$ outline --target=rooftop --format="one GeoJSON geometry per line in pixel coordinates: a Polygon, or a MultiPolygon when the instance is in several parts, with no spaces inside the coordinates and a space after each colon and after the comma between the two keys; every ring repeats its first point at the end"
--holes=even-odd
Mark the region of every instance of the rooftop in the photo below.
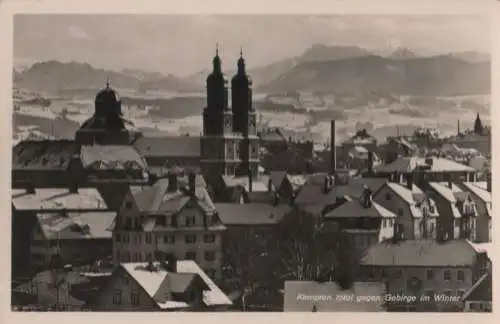
{"type": "Polygon", "coordinates": [[[362,263],[364,265],[374,266],[425,267],[446,267],[463,266],[468,267],[474,264],[478,253],[466,240],[451,240],[443,242],[439,242],[434,240],[404,240],[394,244],[389,241],[379,243],[370,247],[367,251],[362,263]]]}
{"type": "Polygon", "coordinates": [[[69,189],[63,188],[40,188],[35,190],[35,193],[31,194],[24,189],[13,189],[11,194],[12,196],[12,205],[18,210],[33,210],[37,211],[62,210],[72,210],[76,211],[87,210],[103,211],[108,209],[107,205],[97,189],[93,188],[79,188],[78,192],[72,193],[69,189]]]}
{"type": "Polygon", "coordinates": [[[80,239],[103,238],[112,238],[112,232],[108,230],[116,215],[116,212],[94,212],[72,213],[55,212],[51,213],[37,213],[37,220],[46,239],[80,239]]]}
{"type": "Polygon", "coordinates": [[[186,260],[177,261],[177,273],[172,273],[160,267],[158,262],[154,264],[157,268],[156,272],[145,269],[145,263],[122,263],[121,267],[126,270],[129,275],[136,280],[139,285],[145,290],[147,294],[157,302],[159,307],[164,309],[177,308],[182,308],[188,306],[185,302],[163,301],[158,291],[162,289],[176,289],[182,289],[183,283],[188,282],[193,279],[192,276],[197,275],[202,279],[207,289],[203,294],[203,303],[207,306],[214,306],[233,305],[229,299],[194,261],[186,260]],[[178,283],[167,282],[173,276],[178,283]]]}
{"type": "Polygon", "coordinates": [[[491,273],[486,273],[462,296],[462,300],[467,301],[492,301],[492,278],[491,273]]]}
{"type": "Polygon", "coordinates": [[[134,147],[127,145],[93,145],[91,146],[82,146],[80,154],[82,164],[84,168],[109,169],[113,170],[120,169],[132,169],[143,170],[147,169],[147,164],[144,159],[134,147]]]}
{"type": "Polygon", "coordinates": [[[142,156],[149,157],[200,157],[201,149],[200,138],[191,136],[143,136],[135,141],[133,145],[140,153],[142,156]]]}
{"type": "Polygon", "coordinates": [[[366,208],[362,205],[362,201],[358,199],[353,199],[345,202],[341,204],[337,207],[325,213],[324,217],[325,219],[340,218],[358,218],[362,217],[375,218],[385,218],[387,217],[394,218],[397,216],[395,214],[384,207],[373,201],[371,202],[370,206],[366,208]]]}
{"type": "Polygon", "coordinates": [[[78,154],[80,147],[76,142],[69,140],[45,140],[41,141],[22,141],[12,148],[12,166],[13,170],[21,169],[26,170],[40,169],[44,170],[49,169],[62,170],[66,170],[72,157],[77,154],[78,154]]]}
{"type": "Polygon", "coordinates": [[[381,283],[365,282],[355,282],[350,290],[342,290],[335,282],[326,282],[322,283],[311,281],[286,281],[284,285],[284,311],[299,312],[311,312],[314,306],[317,312],[334,312],[338,311],[349,312],[369,312],[384,311],[383,306],[384,301],[383,296],[385,293],[385,285],[381,283]],[[349,301],[341,299],[337,300],[337,296],[343,295],[349,296],[354,295],[354,301],[349,301]],[[356,302],[357,296],[362,297],[370,297],[375,299],[371,301],[356,302]],[[331,298],[316,298],[320,300],[313,301],[311,297],[319,297],[322,296],[326,297],[331,296],[331,298]]]}
{"type": "Polygon", "coordinates": [[[475,169],[463,164],[454,161],[449,159],[438,157],[422,158],[424,157],[401,157],[393,162],[382,166],[377,169],[377,172],[384,173],[409,173],[419,168],[429,168],[423,170],[426,172],[474,172],[475,169]],[[426,163],[427,160],[433,163],[426,163]]]}
{"type": "Polygon", "coordinates": [[[291,210],[290,206],[282,204],[275,206],[271,204],[255,203],[242,204],[218,203],[215,206],[222,223],[227,226],[263,225],[271,225],[279,223],[283,219],[287,212],[291,210]]]}
{"type": "Polygon", "coordinates": [[[387,180],[383,178],[350,178],[347,184],[342,184],[334,183],[331,189],[328,193],[324,193],[324,180],[327,175],[328,174],[325,173],[321,174],[317,174],[310,176],[302,187],[298,192],[295,202],[298,205],[305,205],[312,204],[324,206],[334,203],[337,197],[349,196],[353,198],[360,198],[366,186],[370,187],[373,193],[377,191],[387,180]]]}

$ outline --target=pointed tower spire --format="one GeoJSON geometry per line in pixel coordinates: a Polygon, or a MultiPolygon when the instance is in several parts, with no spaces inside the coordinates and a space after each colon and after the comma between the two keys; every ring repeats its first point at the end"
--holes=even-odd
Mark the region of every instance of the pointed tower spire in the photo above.
{"type": "Polygon", "coordinates": [[[240,49],[240,58],[239,58],[237,63],[238,67],[238,73],[240,73],[244,74],[245,72],[245,62],[243,56],[243,51],[241,46],[240,49]]]}
{"type": "Polygon", "coordinates": [[[479,135],[482,135],[484,130],[480,117],[478,112],[477,114],[474,126],[474,132],[479,135]]]}
{"type": "Polygon", "coordinates": [[[216,51],[215,56],[213,59],[213,72],[216,73],[221,73],[221,61],[219,55],[219,45],[220,44],[216,43],[216,51]]]}
{"type": "Polygon", "coordinates": [[[109,89],[110,85],[109,78],[109,76],[106,76],[106,89],[109,89]]]}

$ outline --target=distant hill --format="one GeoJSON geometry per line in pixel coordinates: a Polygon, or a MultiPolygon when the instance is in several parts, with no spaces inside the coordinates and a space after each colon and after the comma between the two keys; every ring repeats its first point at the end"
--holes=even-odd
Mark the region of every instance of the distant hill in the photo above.
{"type": "Polygon", "coordinates": [[[370,56],[358,57],[348,59],[319,62],[302,63],[260,88],[260,90],[270,92],[307,91],[323,91],[329,93],[381,92],[396,94],[421,95],[449,95],[490,94],[490,62],[467,62],[452,56],[446,55],[424,58],[413,58],[404,60],[371,55],[370,56]]]}
{"type": "Polygon", "coordinates": [[[148,72],[131,69],[126,69],[120,72],[96,68],[87,63],[73,62],[62,62],[51,60],[52,61],[39,62],[34,64],[20,73],[14,74],[16,85],[17,87],[39,92],[59,92],[62,90],[81,89],[99,89],[103,87],[108,77],[112,86],[119,89],[155,89],[177,91],[184,90],[187,88],[194,89],[196,86],[190,86],[182,80],[174,76],[164,76],[160,73],[148,72]]]}
{"type": "Polygon", "coordinates": [[[407,59],[420,57],[418,55],[409,49],[408,48],[400,47],[393,51],[391,55],[388,56],[388,58],[399,59],[407,59]]]}
{"type": "MultiPolygon", "coordinates": [[[[297,65],[304,62],[318,62],[336,60],[365,56],[372,53],[362,48],[351,46],[340,46],[334,45],[330,46],[321,44],[315,44],[303,52],[300,56],[284,59],[265,66],[248,69],[248,73],[251,77],[255,86],[258,87],[266,84],[283,74],[288,72],[297,65]]],[[[190,84],[195,84],[200,87],[204,87],[206,78],[211,72],[211,68],[206,68],[183,79],[190,84]]],[[[235,67],[237,62],[226,62],[222,56],[223,65],[223,69],[229,81],[236,72],[235,67]]]]}
{"type": "Polygon", "coordinates": [[[479,62],[487,62],[491,60],[491,56],[490,55],[474,51],[463,51],[465,52],[461,52],[450,54],[454,57],[464,61],[476,63],[479,62]]]}

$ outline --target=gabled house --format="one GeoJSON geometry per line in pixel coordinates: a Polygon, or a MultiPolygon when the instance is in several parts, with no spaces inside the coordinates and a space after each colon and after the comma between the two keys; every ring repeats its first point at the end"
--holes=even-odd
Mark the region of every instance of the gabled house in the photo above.
{"type": "Polygon", "coordinates": [[[474,182],[466,182],[456,184],[464,191],[470,193],[470,196],[474,202],[477,212],[476,224],[474,237],[476,242],[492,242],[492,206],[491,183],[491,178],[488,180],[489,184],[489,191],[478,184],[474,182]]]}
{"type": "Polygon", "coordinates": [[[347,238],[350,246],[357,250],[358,254],[362,254],[369,246],[393,237],[396,218],[396,214],[372,200],[371,188],[366,187],[360,197],[352,197],[347,196],[339,199],[336,204],[327,208],[322,216],[321,221],[324,231],[329,231],[329,229],[347,234],[347,238]]]}
{"type": "Polygon", "coordinates": [[[214,278],[220,278],[221,250],[221,235],[225,228],[218,218],[215,207],[206,189],[196,185],[195,175],[191,173],[188,187],[180,187],[176,174],[172,172],[167,179],[160,179],[154,185],[146,187],[132,187],[123,202],[113,227],[113,258],[115,263],[126,262],[143,262],[152,259],[154,254],[158,251],[175,254],[178,259],[187,259],[195,261],[201,266],[208,275],[214,278]]]}
{"type": "Polygon", "coordinates": [[[94,311],[218,311],[223,310],[233,304],[228,298],[194,261],[188,260],[175,260],[175,258],[166,258],[162,261],[139,262],[129,263],[120,263],[94,298],[87,303],[87,307],[94,311]]]}
{"type": "Polygon", "coordinates": [[[431,195],[436,204],[439,215],[438,222],[438,239],[452,239],[465,238],[471,241],[476,241],[477,225],[478,213],[474,202],[470,193],[463,191],[454,183],[450,181],[446,182],[429,182],[428,188],[431,195]]]}
{"type": "Polygon", "coordinates": [[[438,212],[434,200],[429,197],[418,187],[413,183],[410,176],[405,184],[398,183],[390,181],[384,184],[374,195],[373,200],[383,206],[397,215],[395,222],[402,225],[402,236],[406,239],[436,238],[437,228],[438,212]]]}
{"type": "Polygon", "coordinates": [[[335,203],[337,199],[346,196],[360,198],[363,193],[366,185],[375,193],[386,181],[386,179],[380,178],[352,178],[347,170],[338,170],[334,176],[326,173],[319,173],[309,176],[305,183],[298,192],[294,202],[294,205],[297,211],[308,214],[314,217],[319,218],[326,207],[335,203]]]}
{"type": "Polygon", "coordinates": [[[59,256],[66,264],[89,264],[97,260],[111,258],[112,254],[112,233],[109,229],[116,216],[116,212],[84,212],[80,213],[70,212],[49,212],[47,213],[38,213],[36,217],[36,222],[31,239],[31,263],[33,267],[42,268],[50,266],[54,256],[59,256]]]}

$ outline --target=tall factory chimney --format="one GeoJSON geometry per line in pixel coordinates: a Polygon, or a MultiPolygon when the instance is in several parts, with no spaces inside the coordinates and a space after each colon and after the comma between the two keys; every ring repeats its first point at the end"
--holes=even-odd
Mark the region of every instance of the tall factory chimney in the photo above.
{"type": "Polygon", "coordinates": [[[330,144],[330,168],[331,174],[335,174],[336,170],[336,144],[335,146],[336,140],[336,129],[335,125],[336,121],[335,120],[331,120],[331,125],[330,144]]]}

